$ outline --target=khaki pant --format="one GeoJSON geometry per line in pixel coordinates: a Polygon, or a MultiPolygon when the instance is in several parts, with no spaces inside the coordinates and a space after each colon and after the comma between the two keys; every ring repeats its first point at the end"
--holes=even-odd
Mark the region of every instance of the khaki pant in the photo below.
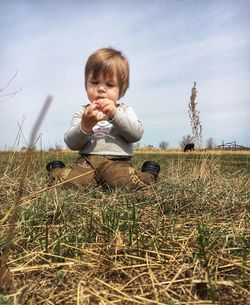
{"type": "Polygon", "coordinates": [[[140,189],[157,181],[154,175],[149,173],[136,171],[128,158],[118,158],[106,156],[93,156],[82,156],[72,165],[68,167],[54,169],[51,173],[52,178],[57,181],[69,181],[64,184],[70,185],[85,186],[93,185],[94,186],[100,185],[107,189],[123,188],[129,190],[133,190],[140,189]]]}

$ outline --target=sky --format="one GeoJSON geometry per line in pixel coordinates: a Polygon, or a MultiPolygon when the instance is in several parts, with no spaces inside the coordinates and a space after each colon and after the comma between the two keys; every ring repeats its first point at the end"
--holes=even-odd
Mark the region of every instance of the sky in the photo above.
{"type": "Polygon", "coordinates": [[[167,141],[171,147],[176,148],[182,137],[192,133],[188,110],[188,105],[194,81],[198,92],[196,100],[202,126],[203,143],[204,147],[208,138],[212,137],[217,145],[234,141],[239,145],[250,146],[250,0],[154,0],[126,0],[122,1],[110,0],[72,1],[60,0],[42,0],[38,1],[26,0],[0,0],[0,150],[11,149],[26,146],[37,117],[48,95],[53,95],[53,101],[40,127],[38,145],[44,149],[58,145],[64,147],[64,133],[69,128],[72,116],[79,107],[88,103],[84,85],[83,73],[86,60],[93,51],[103,47],[112,47],[122,51],[129,61],[130,67],[130,87],[121,102],[132,105],[139,119],[143,122],[145,131],[140,146],[153,145],[157,147],[161,141],[167,141]]]}

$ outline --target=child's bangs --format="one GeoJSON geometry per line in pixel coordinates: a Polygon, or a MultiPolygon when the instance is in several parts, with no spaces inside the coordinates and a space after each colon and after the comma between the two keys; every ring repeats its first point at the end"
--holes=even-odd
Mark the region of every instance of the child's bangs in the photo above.
{"type": "Polygon", "coordinates": [[[93,68],[92,73],[91,73],[93,78],[97,78],[102,72],[104,77],[104,78],[108,77],[112,78],[115,73],[117,69],[116,64],[111,60],[107,60],[100,62],[96,63],[94,67],[93,68]]]}

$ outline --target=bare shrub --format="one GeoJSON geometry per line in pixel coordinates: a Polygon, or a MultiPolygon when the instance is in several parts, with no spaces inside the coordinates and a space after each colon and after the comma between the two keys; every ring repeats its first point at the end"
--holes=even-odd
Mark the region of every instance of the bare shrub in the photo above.
{"type": "Polygon", "coordinates": [[[4,93],[2,92],[6,91],[16,77],[18,73],[18,69],[15,73],[10,79],[4,87],[0,88],[0,103],[5,101],[6,100],[7,100],[14,97],[14,96],[22,90],[22,88],[20,88],[16,90],[9,92],[4,93]]]}
{"type": "Polygon", "coordinates": [[[168,148],[169,146],[169,142],[165,141],[161,141],[159,144],[159,148],[164,150],[168,148]]]}
{"type": "Polygon", "coordinates": [[[215,145],[215,140],[211,137],[207,139],[206,144],[206,148],[208,149],[212,149],[216,144],[215,145]]]}

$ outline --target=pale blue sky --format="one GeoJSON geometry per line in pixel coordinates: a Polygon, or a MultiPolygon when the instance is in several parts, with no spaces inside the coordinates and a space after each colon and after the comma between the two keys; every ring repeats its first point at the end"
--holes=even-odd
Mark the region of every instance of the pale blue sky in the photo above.
{"type": "MultiPolygon", "coordinates": [[[[1,43],[0,56],[0,88],[4,87],[18,69],[18,74],[10,85],[0,93],[0,149],[11,148],[18,131],[18,123],[24,121],[22,130],[25,138],[29,138],[31,128],[47,95],[52,94],[55,98],[40,130],[43,146],[64,145],[63,136],[70,123],[73,114],[81,104],[86,104],[87,100],[83,84],[83,72],[85,63],[89,55],[98,48],[110,46],[122,50],[129,60],[131,69],[130,88],[122,101],[133,106],[140,120],[144,123],[145,131],[141,145],[151,144],[157,146],[162,139],[168,141],[171,147],[176,147],[182,136],[192,133],[188,115],[188,104],[193,82],[197,82],[198,95],[197,99],[203,130],[203,141],[212,136],[217,143],[235,141],[239,144],[250,146],[250,0],[209,0],[165,0],[83,1],[56,1],[0,0],[0,39],[1,43]],[[11,99],[5,99],[3,95],[8,94],[21,88],[22,90],[11,99]]],[[[20,146],[25,145],[24,139],[20,138],[20,146]]]]}

